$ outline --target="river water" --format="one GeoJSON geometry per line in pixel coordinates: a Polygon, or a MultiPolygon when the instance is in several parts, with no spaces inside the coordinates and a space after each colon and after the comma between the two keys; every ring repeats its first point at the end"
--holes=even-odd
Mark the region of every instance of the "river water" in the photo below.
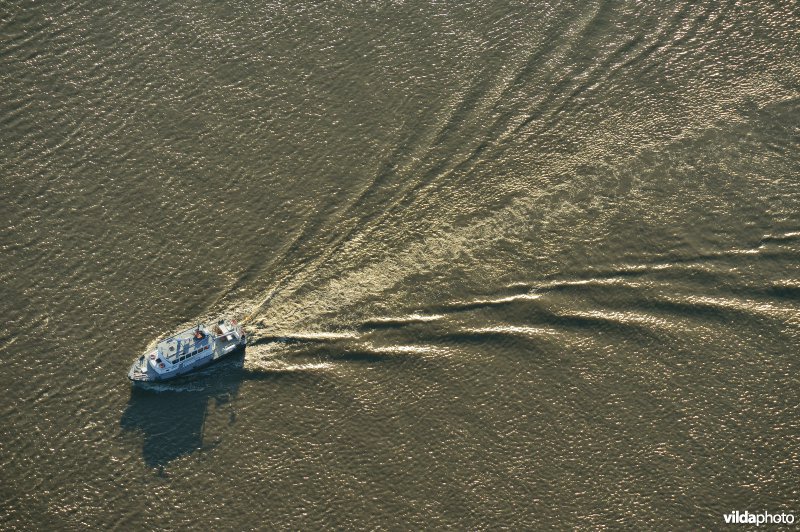
{"type": "Polygon", "coordinates": [[[796,2],[248,2],[95,2],[6,2],[0,5],[0,271],[2,390],[0,409],[0,527],[7,529],[541,529],[546,528],[717,529],[731,510],[800,513],[800,20],[796,2]],[[180,327],[221,313],[245,319],[250,336],[246,352],[179,382],[133,391],[125,376],[130,363],[155,339],[180,327]]]}

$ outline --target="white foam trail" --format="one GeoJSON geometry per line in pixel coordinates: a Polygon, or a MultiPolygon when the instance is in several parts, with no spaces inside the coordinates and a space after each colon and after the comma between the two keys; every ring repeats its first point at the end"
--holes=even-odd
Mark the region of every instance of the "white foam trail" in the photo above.
{"type": "Polygon", "coordinates": [[[264,342],[271,346],[279,345],[283,345],[287,343],[307,341],[311,342],[330,341],[359,338],[359,334],[352,331],[330,331],[308,332],[295,333],[287,332],[274,333],[261,335],[257,331],[251,332],[250,340],[254,342],[251,348],[264,347],[257,342],[265,338],[272,341],[264,342]]]}
{"type": "Polygon", "coordinates": [[[554,330],[549,328],[525,326],[518,326],[505,325],[501,326],[494,326],[464,329],[465,332],[470,333],[483,334],[490,333],[488,334],[504,333],[528,336],[552,335],[559,334],[554,330]]]}
{"type": "Polygon", "coordinates": [[[468,305],[489,305],[524,300],[535,300],[541,298],[542,294],[530,293],[522,294],[492,299],[479,299],[464,303],[468,305]]]}
{"type": "Polygon", "coordinates": [[[378,323],[401,323],[432,322],[444,318],[444,315],[439,314],[429,315],[424,315],[415,313],[400,318],[384,317],[374,318],[367,321],[378,323]]]}
{"type": "MultiPolygon", "coordinates": [[[[570,313],[563,317],[570,317],[589,318],[625,324],[642,324],[651,327],[672,330],[676,330],[677,324],[673,321],[658,317],[653,315],[627,311],[594,310],[596,311],[587,311],[570,313]]],[[[681,326],[679,330],[687,330],[681,326]]]]}
{"type": "Polygon", "coordinates": [[[600,285],[614,285],[623,284],[632,287],[638,287],[643,285],[641,283],[632,281],[624,278],[592,278],[592,279],[558,281],[541,284],[538,288],[543,289],[566,286],[600,285]]]}
{"type": "Polygon", "coordinates": [[[760,249],[755,248],[753,249],[733,249],[728,251],[727,253],[735,255],[743,255],[756,254],[760,253],[760,249]]]}
{"type": "Polygon", "coordinates": [[[370,343],[365,343],[364,346],[368,351],[376,353],[399,354],[416,354],[420,355],[427,354],[444,354],[448,351],[446,349],[429,346],[411,345],[378,346],[376,346],[370,343]]]}
{"type": "Polygon", "coordinates": [[[261,359],[263,360],[248,360],[245,365],[245,369],[251,371],[262,371],[266,372],[271,371],[290,372],[294,371],[299,372],[326,371],[334,369],[334,365],[329,362],[299,363],[299,364],[286,363],[278,360],[261,359]]]}
{"type": "Polygon", "coordinates": [[[351,331],[337,332],[328,332],[322,331],[320,332],[308,332],[293,334],[281,335],[285,338],[295,340],[332,340],[354,338],[360,336],[356,333],[351,331]]]}
{"type": "Polygon", "coordinates": [[[772,235],[768,235],[772,238],[779,239],[785,239],[789,238],[800,237],[800,231],[795,231],[797,232],[789,232],[783,233],[777,236],[772,235]]]}

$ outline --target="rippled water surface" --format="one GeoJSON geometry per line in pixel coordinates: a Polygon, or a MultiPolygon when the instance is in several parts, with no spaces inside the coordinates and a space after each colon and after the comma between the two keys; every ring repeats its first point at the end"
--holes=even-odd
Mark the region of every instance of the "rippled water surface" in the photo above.
{"type": "Polygon", "coordinates": [[[800,512],[800,20],[795,2],[204,2],[7,2],[0,5],[0,302],[0,354],[4,379],[0,404],[0,525],[3,529],[368,529],[720,528],[732,510],[800,512]],[[125,376],[129,365],[154,339],[187,323],[222,313],[245,319],[251,338],[245,353],[178,382],[132,391],[125,376]]]}

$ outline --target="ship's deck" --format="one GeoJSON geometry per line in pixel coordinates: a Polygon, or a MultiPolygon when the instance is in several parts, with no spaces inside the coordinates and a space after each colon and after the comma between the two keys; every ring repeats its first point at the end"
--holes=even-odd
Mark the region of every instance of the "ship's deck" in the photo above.
{"type": "Polygon", "coordinates": [[[196,327],[192,327],[180,332],[173,336],[163,340],[158,343],[158,351],[160,355],[171,361],[181,356],[197,351],[210,343],[212,339],[208,331],[204,325],[200,325],[200,329],[204,335],[202,339],[197,339],[195,336],[196,327]]]}

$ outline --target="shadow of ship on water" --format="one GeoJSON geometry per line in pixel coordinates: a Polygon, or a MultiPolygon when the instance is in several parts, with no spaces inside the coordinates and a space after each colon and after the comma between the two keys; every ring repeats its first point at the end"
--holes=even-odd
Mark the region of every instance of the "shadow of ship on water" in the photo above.
{"type": "MultiPolygon", "coordinates": [[[[173,460],[203,448],[203,434],[210,401],[214,400],[217,407],[231,402],[236,397],[245,375],[244,366],[244,350],[231,355],[196,374],[163,383],[132,387],[130,399],[119,423],[123,431],[144,433],[142,452],[146,464],[150,467],[161,468],[173,460]]],[[[235,413],[231,410],[229,424],[235,423],[235,413]]]]}
{"type": "MultiPolygon", "coordinates": [[[[196,373],[165,382],[132,387],[130,398],[120,420],[120,426],[123,432],[143,435],[142,454],[147,466],[161,470],[173,460],[199,450],[214,447],[218,442],[204,443],[204,431],[209,407],[213,401],[216,408],[234,402],[244,381],[277,382],[283,383],[302,382],[310,386],[320,383],[325,377],[312,368],[294,367],[245,368],[245,350],[240,350],[196,373]]],[[[308,361],[313,362],[320,358],[371,363],[396,360],[397,356],[387,356],[379,353],[322,346],[305,352],[308,361]]],[[[279,342],[306,342],[312,345],[319,343],[317,339],[289,338],[270,338],[258,343],[279,342]]],[[[229,425],[237,421],[232,403],[229,409],[229,425]]]]}

